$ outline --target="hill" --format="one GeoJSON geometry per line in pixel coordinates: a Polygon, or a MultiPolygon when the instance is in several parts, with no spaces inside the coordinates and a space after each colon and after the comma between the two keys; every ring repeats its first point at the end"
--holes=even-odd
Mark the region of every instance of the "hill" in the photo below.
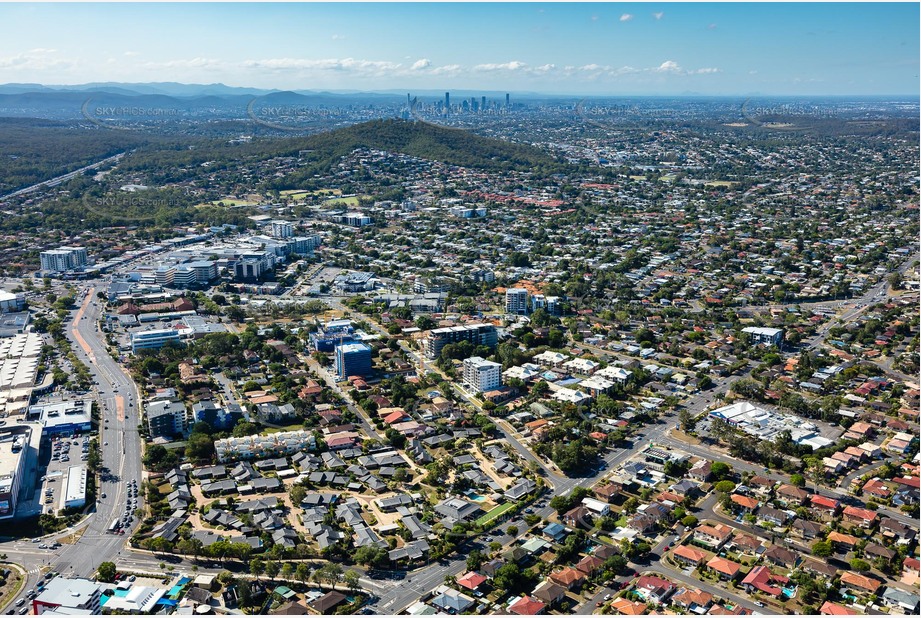
{"type": "Polygon", "coordinates": [[[193,170],[206,161],[241,162],[264,160],[269,158],[298,156],[304,151],[310,151],[308,162],[293,174],[269,181],[267,189],[297,188],[317,174],[324,174],[344,156],[358,148],[379,149],[449,164],[493,171],[516,170],[549,173],[560,171],[572,171],[571,167],[559,162],[538,148],[481,136],[463,130],[407,120],[374,120],[327,132],[304,137],[258,139],[246,144],[228,144],[226,140],[195,140],[193,149],[179,144],[164,144],[140,149],[123,163],[121,167],[151,173],[155,182],[159,172],[169,172],[171,180],[178,180],[176,168],[193,170]]]}

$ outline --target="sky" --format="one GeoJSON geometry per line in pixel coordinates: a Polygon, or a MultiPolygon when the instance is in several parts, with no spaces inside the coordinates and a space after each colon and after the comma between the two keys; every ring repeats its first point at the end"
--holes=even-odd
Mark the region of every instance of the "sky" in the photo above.
{"type": "Polygon", "coordinates": [[[177,82],[297,90],[445,90],[458,89],[586,95],[741,95],[919,95],[919,3],[645,3],[494,3],[122,4],[0,4],[0,23],[6,25],[0,43],[0,83],[80,84],[90,82],[177,82]]]}

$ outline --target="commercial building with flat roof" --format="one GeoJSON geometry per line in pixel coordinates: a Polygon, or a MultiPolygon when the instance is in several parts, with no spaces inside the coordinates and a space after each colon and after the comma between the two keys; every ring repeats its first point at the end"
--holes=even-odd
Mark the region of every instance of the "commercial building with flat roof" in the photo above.
{"type": "Polygon", "coordinates": [[[131,348],[133,353],[143,349],[159,349],[169,342],[179,345],[181,341],[178,330],[174,329],[160,329],[154,330],[131,333],[131,348]]]}
{"type": "Polygon", "coordinates": [[[81,465],[79,466],[70,466],[68,470],[67,482],[62,495],[61,504],[61,509],[72,508],[82,508],[86,503],[87,468],[81,465]]]}
{"type": "Polygon", "coordinates": [[[0,290],[0,312],[15,312],[22,311],[25,306],[25,293],[12,293],[4,290],[0,290]]]}
{"type": "Polygon", "coordinates": [[[32,428],[25,426],[13,426],[11,427],[0,427],[0,519],[12,518],[15,514],[17,501],[29,451],[32,428]]]}
{"type": "Polygon", "coordinates": [[[21,414],[28,406],[37,373],[43,340],[41,335],[34,333],[23,333],[6,338],[0,338],[0,412],[4,412],[8,415],[21,414]]]}
{"type": "Polygon", "coordinates": [[[362,343],[349,343],[341,345],[335,347],[335,368],[337,375],[342,381],[352,376],[369,376],[372,372],[371,348],[367,345],[362,343]]]}
{"type": "Polygon", "coordinates": [[[92,399],[66,401],[36,405],[29,408],[26,416],[27,420],[38,422],[42,428],[43,437],[80,434],[89,432],[92,427],[92,399]]]}
{"type": "Polygon", "coordinates": [[[86,578],[75,578],[55,577],[47,582],[44,589],[32,602],[33,614],[38,615],[48,612],[67,614],[88,614],[97,615],[101,613],[100,604],[102,593],[106,586],[112,587],[111,584],[98,583],[86,578]]]}
{"type": "Polygon", "coordinates": [[[784,337],[784,333],[783,329],[763,327],[747,327],[742,329],[742,332],[748,334],[752,344],[762,344],[780,346],[784,337]]]}

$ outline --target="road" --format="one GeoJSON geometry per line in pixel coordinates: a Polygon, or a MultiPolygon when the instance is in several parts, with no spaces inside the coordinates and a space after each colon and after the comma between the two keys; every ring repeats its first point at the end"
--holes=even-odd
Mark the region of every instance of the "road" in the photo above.
{"type": "Polygon", "coordinates": [[[87,171],[96,169],[110,162],[116,162],[124,156],[125,152],[122,152],[97,162],[60,176],[35,184],[0,197],[0,200],[20,196],[37,190],[44,187],[52,187],[67,181],[87,171]]]}
{"type": "MultiPolygon", "coordinates": [[[[126,509],[127,485],[132,479],[141,484],[141,444],[138,432],[138,396],[134,382],[111,357],[106,349],[102,334],[96,329],[102,306],[96,296],[97,288],[88,287],[86,296],[66,332],[76,355],[86,364],[98,386],[95,393],[103,422],[99,434],[99,446],[102,460],[101,467],[109,471],[109,478],[100,482],[97,488],[98,501],[88,518],[75,528],[83,533],[75,543],[65,545],[57,551],[46,551],[27,541],[6,542],[2,548],[10,560],[23,565],[30,573],[26,589],[33,588],[38,579],[38,570],[44,568],[75,576],[92,576],[102,561],[114,561],[120,554],[130,533],[123,535],[106,534],[106,530],[115,518],[121,519],[126,509]]],[[[69,531],[47,536],[47,541],[66,537],[69,531]]],[[[137,502],[140,509],[142,498],[140,494],[137,502]]]]}

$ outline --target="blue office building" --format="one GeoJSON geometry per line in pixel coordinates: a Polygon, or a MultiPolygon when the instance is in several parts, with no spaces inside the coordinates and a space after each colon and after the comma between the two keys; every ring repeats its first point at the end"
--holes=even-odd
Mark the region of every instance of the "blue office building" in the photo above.
{"type": "Polygon", "coordinates": [[[347,343],[349,344],[340,345],[335,348],[335,370],[340,380],[345,380],[352,376],[369,376],[372,372],[371,348],[367,345],[362,343],[347,343]]]}

